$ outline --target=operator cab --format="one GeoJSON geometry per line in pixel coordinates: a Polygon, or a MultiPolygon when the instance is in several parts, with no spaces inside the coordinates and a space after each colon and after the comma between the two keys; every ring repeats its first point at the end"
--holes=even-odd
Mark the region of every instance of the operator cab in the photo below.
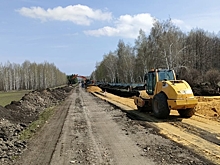
{"type": "Polygon", "coordinates": [[[155,88],[156,82],[161,81],[163,81],[176,80],[175,75],[173,70],[163,69],[155,69],[150,71],[146,74],[145,75],[146,91],[149,95],[153,95],[154,94],[154,90],[155,88]]]}

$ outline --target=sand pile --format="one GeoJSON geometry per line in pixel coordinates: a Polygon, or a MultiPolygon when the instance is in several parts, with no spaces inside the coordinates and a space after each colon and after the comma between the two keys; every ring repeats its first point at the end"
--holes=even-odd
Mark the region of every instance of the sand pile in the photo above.
{"type": "Polygon", "coordinates": [[[134,108],[132,109],[136,109],[137,108],[135,104],[134,105],[134,100],[131,98],[126,98],[117,96],[110,93],[106,93],[106,97],[111,99],[115,101],[125,105],[134,108]]]}
{"type": "Polygon", "coordinates": [[[196,112],[199,114],[203,115],[207,117],[215,117],[219,118],[220,116],[220,97],[197,97],[199,102],[198,101],[198,105],[196,107],[196,112]]]}
{"type": "Polygon", "coordinates": [[[101,92],[103,90],[97,86],[88,86],[86,89],[87,92],[101,92]]]}
{"type": "MultiPolygon", "coordinates": [[[[198,103],[195,109],[197,114],[201,115],[213,120],[220,121],[220,96],[207,97],[201,96],[196,96],[197,100],[198,98],[198,103]]],[[[130,98],[120,97],[116,95],[106,92],[103,93],[101,89],[99,87],[95,86],[89,86],[87,89],[88,92],[100,92],[101,96],[102,94],[103,96],[128,106],[134,109],[137,109],[136,104],[135,106],[134,102],[133,98],[130,98]]],[[[141,97],[145,98],[147,97],[146,92],[140,91],[139,90],[141,97]]],[[[171,111],[174,112],[178,115],[177,111],[171,111]]]]}

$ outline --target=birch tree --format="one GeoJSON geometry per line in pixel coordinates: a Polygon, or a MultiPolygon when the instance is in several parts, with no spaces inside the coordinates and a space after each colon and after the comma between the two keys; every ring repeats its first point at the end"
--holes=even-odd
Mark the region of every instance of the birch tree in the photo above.
{"type": "Polygon", "coordinates": [[[117,62],[118,67],[118,71],[120,82],[130,83],[134,81],[134,77],[135,59],[134,50],[131,46],[127,45],[126,46],[122,40],[120,40],[118,44],[117,54],[118,60],[118,64],[117,62]]]}
{"type": "Polygon", "coordinates": [[[107,75],[106,75],[110,80],[110,82],[115,83],[116,81],[117,74],[118,70],[117,64],[118,58],[111,52],[110,51],[108,55],[104,55],[104,59],[103,60],[104,66],[105,66],[107,71],[107,75]]]}

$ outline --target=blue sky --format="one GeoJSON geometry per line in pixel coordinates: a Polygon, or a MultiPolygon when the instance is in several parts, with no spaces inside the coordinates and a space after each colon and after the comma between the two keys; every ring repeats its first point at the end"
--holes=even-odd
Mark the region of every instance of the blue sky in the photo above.
{"type": "Polygon", "coordinates": [[[133,45],[136,38],[137,38],[139,29],[143,29],[148,34],[152,26],[153,19],[164,20],[171,18],[176,25],[180,27],[183,31],[187,32],[194,28],[201,28],[210,32],[220,33],[220,0],[162,0],[122,0],[118,1],[114,0],[109,1],[101,0],[8,0],[0,0],[0,63],[4,64],[8,61],[11,63],[21,64],[26,60],[31,62],[42,63],[46,61],[55,64],[59,70],[67,74],[77,74],[87,76],[91,74],[95,69],[96,63],[102,61],[103,55],[108,53],[117,49],[118,40],[122,39],[126,43],[133,45]]]}

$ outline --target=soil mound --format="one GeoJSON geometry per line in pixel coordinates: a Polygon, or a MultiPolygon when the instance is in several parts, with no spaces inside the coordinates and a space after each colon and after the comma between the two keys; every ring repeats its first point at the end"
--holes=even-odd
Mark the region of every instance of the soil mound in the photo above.
{"type": "Polygon", "coordinates": [[[12,115],[10,110],[9,110],[4,107],[3,108],[0,104],[0,118],[4,119],[13,120],[13,115],[12,115]]]}
{"type": "Polygon", "coordinates": [[[0,160],[1,164],[6,164],[15,157],[22,153],[22,152],[26,147],[26,142],[19,140],[19,133],[25,129],[29,124],[37,119],[40,113],[44,111],[46,108],[58,105],[62,101],[67,97],[73,88],[73,87],[66,86],[64,87],[52,89],[38,90],[30,92],[24,96],[22,98],[20,101],[13,101],[8,105],[4,107],[0,106],[0,160]]]}
{"type": "Polygon", "coordinates": [[[195,97],[198,99],[198,103],[196,107],[196,111],[197,113],[205,116],[211,119],[220,121],[220,98],[219,96],[207,97],[201,96],[199,97],[195,97]]]}

